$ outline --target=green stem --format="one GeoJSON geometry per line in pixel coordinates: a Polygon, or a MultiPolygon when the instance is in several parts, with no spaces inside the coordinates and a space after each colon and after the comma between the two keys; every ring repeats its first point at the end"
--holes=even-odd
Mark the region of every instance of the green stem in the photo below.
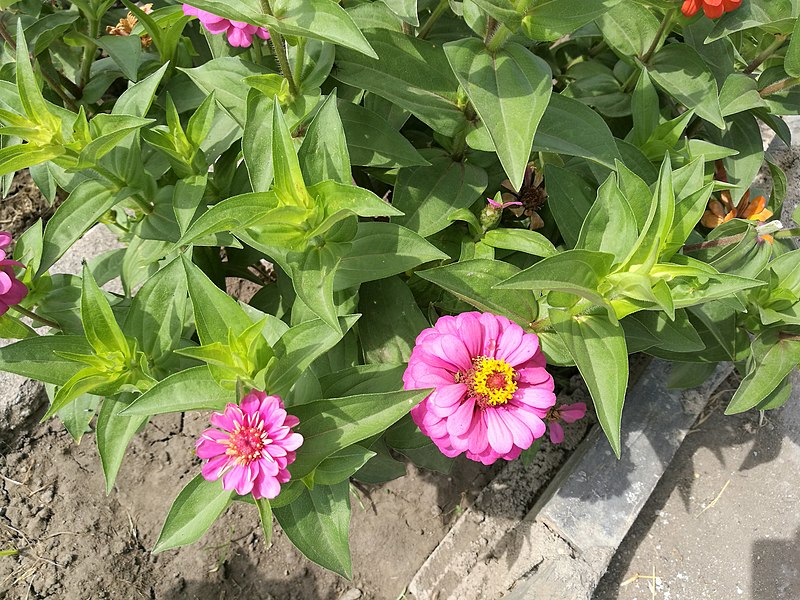
{"type": "Polygon", "coordinates": [[[434,9],[431,14],[419,30],[417,37],[421,39],[425,39],[435,24],[439,19],[447,10],[449,6],[449,0],[440,0],[439,4],[434,9]]]}
{"type": "Polygon", "coordinates": [[[25,316],[26,316],[35,321],[46,326],[48,326],[54,329],[61,329],[61,326],[57,323],[40,316],[35,313],[24,308],[16,305],[11,307],[14,310],[25,316]]]}
{"type": "Polygon", "coordinates": [[[759,93],[762,98],[795,86],[800,84],[800,78],[788,77],[759,90],[759,93]]]}
{"type": "Polygon", "coordinates": [[[736,235],[720,238],[714,240],[683,246],[682,251],[685,253],[691,253],[710,248],[721,247],[735,244],[740,242],[745,237],[745,233],[741,233],[736,235]]]}
{"type": "Polygon", "coordinates": [[[800,237],[800,228],[794,228],[790,229],[785,229],[773,234],[776,239],[782,239],[794,237],[800,237]]]}
{"type": "Polygon", "coordinates": [[[82,89],[86,87],[90,77],[90,73],[97,47],[93,40],[99,36],[99,20],[91,16],[87,16],[88,22],[88,34],[92,41],[85,44],[82,60],[81,71],[81,75],[79,84],[82,89]]]}
{"type": "MultiPolygon", "coordinates": [[[[126,182],[104,167],[100,166],[99,164],[95,164],[90,168],[106,179],[119,191],[127,186],[126,182]]],[[[154,209],[151,203],[142,198],[140,194],[136,193],[131,196],[131,199],[133,199],[145,214],[151,214],[154,209]]]]}
{"type": "MultiPolygon", "coordinates": [[[[296,97],[299,95],[297,86],[295,82],[289,62],[284,40],[280,33],[270,28],[267,28],[270,35],[270,39],[283,76],[287,79],[291,96],[296,97]]],[[[263,12],[268,15],[273,16],[269,0],[260,0],[263,12]]]]}
{"type": "Polygon", "coordinates": [[[294,79],[297,88],[300,89],[302,84],[303,70],[303,64],[304,60],[306,39],[301,37],[298,41],[297,49],[295,57],[294,79]]]}
{"type": "Polygon", "coordinates": [[[507,26],[501,24],[491,36],[486,45],[487,50],[492,53],[497,52],[503,44],[513,33],[507,26]]]}
{"type": "Polygon", "coordinates": [[[652,43],[648,50],[641,58],[642,63],[647,63],[656,51],[659,49],[670,29],[676,14],[676,9],[671,9],[666,12],[652,43]]]}
{"type": "Polygon", "coordinates": [[[254,61],[258,64],[262,63],[263,54],[262,54],[260,38],[254,36],[252,48],[254,61]]]}
{"type": "Polygon", "coordinates": [[[783,46],[786,40],[786,36],[782,35],[776,35],[775,39],[771,45],[754,59],[744,70],[744,74],[751,74],[765,61],[773,55],[778,50],[783,46]]]}

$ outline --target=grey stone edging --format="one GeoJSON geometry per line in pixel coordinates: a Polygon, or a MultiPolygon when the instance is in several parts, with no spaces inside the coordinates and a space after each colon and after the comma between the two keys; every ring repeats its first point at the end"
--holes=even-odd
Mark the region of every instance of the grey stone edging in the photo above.
{"type": "Polygon", "coordinates": [[[666,386],[668,362],[653,359],[639,379],[629,390],[623,420],[623,457],[617,461],[599,427],[590,433],[527,514],[516,519],[496,512],[497,495],[517,499],[537,493],[539,487],[529,479],[541,474],[534,469],[518,486],[518,477],[509,477],[509,471],[519,473],[519,466],[512,462],[486,487],[472,507],[466,511],[422,566],[408,587],[416,600],[573,600],[590,599],[611,558],[671,461],[687,432],[720,384],[732,370],[732,364],[722,364],[703,386],[695,390],[669,390],[666,386]]]}

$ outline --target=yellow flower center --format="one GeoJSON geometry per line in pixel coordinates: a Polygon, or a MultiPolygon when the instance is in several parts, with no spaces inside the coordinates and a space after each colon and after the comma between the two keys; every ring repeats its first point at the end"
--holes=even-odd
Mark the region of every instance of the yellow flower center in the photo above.
{"type": "Polygon", "coordinates": [[[472,371],[467,377],[469,386],[481,405],[488,406],[504,405],[510,400],[517,389],[517,384],[515,380],[516,373],[512,366],[503,360],[480,357],[475,359],[472,371]]]}

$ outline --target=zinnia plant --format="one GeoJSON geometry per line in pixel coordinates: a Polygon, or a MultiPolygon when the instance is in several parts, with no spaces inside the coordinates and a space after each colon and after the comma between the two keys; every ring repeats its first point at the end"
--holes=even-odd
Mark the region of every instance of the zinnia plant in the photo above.
{"type": "Polygon", "coordinates": [[[800,362],[800,256],[791,224],[777,222],[787,190],[786,176],[763,151],[762,125],[789,143],[784,116],[800,112],[800,42],[792,3],[769,0],[533,0],[436,3],[308,0],[136,5],[131,2],[32,3],[8,1],[0,18],[0,35],[7,47],[0,91],[0,173],[7,190],[13,174],[26,168],[49,202],[60,201],[51,218],[14,233],[14,261],[6,255],[13,236],[0,233],[0,330],[11,343],[0,348],[0,369],[52,384],[45,418],[58,417],[75,436],[94,430],[108,493],[127,474],[124,456],[133,438],[163,414],[197,411],[212,424],[197,439],[196,454],[182,457],[193,477],[176,495],[154,550],[165,551],[198,541],[232,502],[246,503],[268,536],[274,520],[307,557],[348,578],[353,573],[347,538],[351,480],[376,484],[404,474],[407,464],[446,473],[456,459],[494,464],[563,440],[570,423],[585,417],[602,428],[616,456],[624,453],[622,423],[631,354],[645,354],[675,364],[671,385],[694,386],[723,362],[733,362],[743,379],[727,412],[774,409],[789,399],[791,369],[800,362]],[[79,276],[56,273],[52,266],[93,226],[108,227],[125,247],[86,262],[79,276]],[[558,403],[557,395],[580,374],[592,403],[558,403]],[[763,167],[771,176],[767,184],[754,183],[763,167]]]}

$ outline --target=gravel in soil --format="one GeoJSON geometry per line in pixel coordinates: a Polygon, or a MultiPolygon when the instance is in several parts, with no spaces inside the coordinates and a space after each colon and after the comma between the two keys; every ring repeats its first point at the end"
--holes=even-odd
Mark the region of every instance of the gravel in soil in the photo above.
{"type": "Polygon", "coordinates": [[[22,233],[41,217],[46,221],[54,212],[59,200],[53,206],[49,205],[47,201],[36,186],[27,170],[16,172],[8,195],[0,203],[0,230],[10,232],[15,237],[22,233]]]}

